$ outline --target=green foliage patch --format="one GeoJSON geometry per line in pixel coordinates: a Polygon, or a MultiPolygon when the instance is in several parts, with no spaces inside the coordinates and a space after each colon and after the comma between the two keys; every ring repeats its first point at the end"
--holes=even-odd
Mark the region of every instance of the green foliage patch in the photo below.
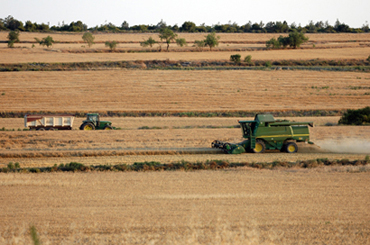
{"type": "Polygon", "coordinates": [[[87,166],[81,163],[73,162],[66,164],[55,165],[52,167],[28,168],[15,168],[14,165],[0,169],[0,173],[18,172],[27,173],[58,172],[69,172],[71,171],[76,172],[99,171],[121,171],[125,172],[140,171],[178,171],[213,170],[242,167],[249,167],[261,169],[290,168],[294,167],[303,168],[313,168],[321,166],[356,166],[365,165],[370,163],[369,157],[368,156],[363,160],[350,160],[346,159],[338,160],[330,160],[326,158],[292,162],[283,161],[248,163],[249,162],[239,163],[233,163],[223,160],[212,160],[204,162],[198,162],[194,163],[183,160],[179,162],[164,164],[152,161],[148,162],[136,162],[131,165],[126,164],[110,165],[95,165],[87,166]]]}
{"type": "Polygon", "coordinates": [[[339,121],[338,124],[351,125],[359,125],[370,124],[370,108],[369,106],[362,109],[353,110],[349,110],[343,114],[343,115],[339,121]]]}

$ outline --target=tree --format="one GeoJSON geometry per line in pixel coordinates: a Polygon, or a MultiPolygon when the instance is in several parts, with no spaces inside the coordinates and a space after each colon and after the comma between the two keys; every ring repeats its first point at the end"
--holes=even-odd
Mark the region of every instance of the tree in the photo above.
{"type": "Polygon", "coordinates": [[[94,40],[95,38],[90,32],[86,32],[82,37],[82,38],[88,45],[90,47],[94,44],[94,40]]]}
{"type": "Polygon", "coordinates": [[[126,21],[124,21],[121,25],[121,29],[124,30],[129,30],[129,23],[126,21]]]}
{"type": "Polygon", "coordinates": [[[190,21],[185,21],[187,22],[184,22],[180,29],[183,32],[194,32],[196,31],[196,27],[195,23],[194,23],[190,21]]]}
{"type": "Polygon", "coordinates": [[[6,28],[14,31],[15,30],[19,30],[23,31],[24,29],[24,27],[22,22],[15,19],[10,15],[4,19],[4,25],[6,28]]]}
{"type": "Polygon", "coordinates": [[[9,48],[13,48],[14,47],[14,43],[20,42],[19,41],[19,32],[18,30],[16,31],[10,31],[8,35],[9,43],[8,41],[8,46],[9,48]]]}
{"type": "Polygon", "coordinates": [[[167,51],[169,50],[169,46],[171,42],[176,40],[177,34],[174,33],[171,29],[167,28],[162,28],[164,29],[160,29],[159,34],[160,32],[159,37],[161,40],[162,41],[164,40],[167,44],[167,51]]]}
{"type": "Polygon", "coordinates": [[[48,46],[52,46],[53,42],[54,44],[55,42],[51,36],[46,36],[48,37],[42,39],[42,40],[37,39],[39,38],[35,38],[35,39],[40,45],[50,47],[48,46]]]}
{"type": "Polygon", "coordinates": [[[145,41],[140,43],[141,46],[146,47],[150,46],[151,47],[158,42],[156,41],[151,37],[149,37],[147,41],[146,39],[145,41]]]}
{"type": "Polygon", "coordinates": [[[180,39],[176,39],[176,41],[177,45],[181,47],[186,46],[187,46],[187,44],[185,38],[178,38],[180,39]]]}
{"type": "Polygon", "coordinates": [[[25,28],[26,31],[32,32],[37,31],[37,25],[36,23],[32,23],[32,22],[28,20],[26,23],[25,28]]]}
{"type": "Polygon", "coordinates": [[[112,52],[116,47],[117,45],[117,42],[113,41],[106,41],[105,44],[105,46],[110,48],[112,52]]]}
{"type": "Polygon", "coordinates": [[[290,32],[289,35],[288,40],[289,38],[289,46],[294,48],[295,50],[298,47],[300,47],[300,45],[308,41],[309,38],[307,37],[305,37],[304,33],[300,32],[294,31],[292,32],[290,32]]]}
{"type": "Polygon", "coordinates": [[[204,39],[205,46],[209,46],[210,48],[211,51],[213,47],[218,46],[219,42],[217,41],[221,38],[218,36],[217,37],[215,32],[212,33],[207,35],[205,41],[204,39]]]}

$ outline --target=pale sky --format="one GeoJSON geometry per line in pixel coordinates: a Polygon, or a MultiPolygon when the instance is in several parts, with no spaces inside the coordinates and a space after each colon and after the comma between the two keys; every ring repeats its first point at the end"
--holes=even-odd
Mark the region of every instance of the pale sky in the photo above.
{"type": "Polygon", "coordinates": [[[162,20],[169,25],[176,24],[180,27],[185,21],[191,21],[198,25],[202,24],[211,25],[219,23],[224,24],[229,22],[244,26],[248,21],[257,22],[282,21],[286,20],[290,24],[294,22],[303,26],[308,24],[310,20],[316,21],[329,21],[329,24],[334,25],[336,20],[355,28],[361,28],[366,21],[370,21],[370,0],[313,0],[309,1],[295,0],[229,0],[225,1],[217,0],[187,0],[183,1],[165,0],[79,0],[0,0],[0,18],[4,18],[10,15],[24,23],[28,20],[38,23],[49,23],[50,25],[67,24],[71,22],[80,20],[90,27],[110,22],[119,27],[126,20],[130,26],[141,24],[155,25],[162,20]]]}

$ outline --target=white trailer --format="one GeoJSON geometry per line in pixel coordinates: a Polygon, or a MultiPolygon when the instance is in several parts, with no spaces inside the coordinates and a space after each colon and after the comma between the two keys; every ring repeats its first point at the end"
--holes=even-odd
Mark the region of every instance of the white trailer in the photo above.
{"type": "Polygon", "coordinates": [[[62,130],[71,130],[73,125],[74,115],[28,115],[26,114],[24,118],[24,122],[25,126],[30,128],[30,130],[57,130],[55,129],[62,130]]]}

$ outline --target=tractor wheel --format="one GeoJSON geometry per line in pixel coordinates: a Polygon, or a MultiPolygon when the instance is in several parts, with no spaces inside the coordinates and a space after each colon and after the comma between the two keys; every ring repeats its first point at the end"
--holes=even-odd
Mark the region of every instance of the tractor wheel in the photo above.
{"type": "Polygon", "coordinates": [[[38,128],[37,131],[45,131],[45,128],[38,128]]]}
{"type": "Polygon", "coordinates": [[[104,130],[113,130],[112,126],[106,126],[105,125],[104,130]]]}
{"type": "Polygon", "coordinates": [[[260,139],[256,140],[255,148],[252,149],[253,153],[263,153],[265,150],[266,149],[265,144],[263,141],[264,140],[258,140],[260,139]]]}
{"type": "Polygon", "coordinates": [[[91,123],[86,123],[82,125],[81,125],[80,129],[83,130],[95,130],[95,128],[93,124],[91,123]]]}
{"type": "Polygon", "coordinates": [[[288,153],[296,153],[298,151],[298,147],[296,143],[294,142],[288,142],[285,146],[285,151],[288,153]]]}

